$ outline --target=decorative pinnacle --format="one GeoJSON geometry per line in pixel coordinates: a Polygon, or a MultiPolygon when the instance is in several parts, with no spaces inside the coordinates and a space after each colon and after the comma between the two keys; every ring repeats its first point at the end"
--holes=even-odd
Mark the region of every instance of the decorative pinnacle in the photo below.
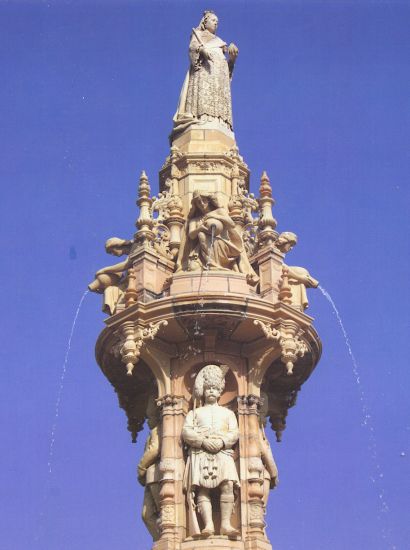
{"type": "Polygon", "coordinates": [[[261,177],[259,190],[261,197],[272,197],[272,189],[269,178],[266,171],[264,170],[261,177]]]}
{"type": "Polygon", "coordinates": [[[273,243],[278,235],[275,231],[277,223],[272,214],[272,207],[275,202],[272,196],[272,190],[269,178],[265,170],[261,177],[261,181],[259,190],[260,194],[259,202],[260,218],[259,216],[260,239],[263,244],[269,245],[273,243]]]}
{"type": "Polygon", "coordinates": [[[147,175],[146,174],[145,170],[142,170],[141,175],[139,181],[139,187],[138,194],[139,198],[137,201],[138,206],[141,198],[149,198],[150,192],[150,187],[147,175]]]}
{"type": "Polygon", "coordinates": [[[136,240],[142,242],[146,240],[154,240],[154,235],[151,230],[153,225],[152,210],[152,199],[150,196],[150,187],[147,175],[143,169],[139,180],[138,197],[136,202],[140,209],[139,216],[136,223],[138,230],[135,236],[136,240]]]}

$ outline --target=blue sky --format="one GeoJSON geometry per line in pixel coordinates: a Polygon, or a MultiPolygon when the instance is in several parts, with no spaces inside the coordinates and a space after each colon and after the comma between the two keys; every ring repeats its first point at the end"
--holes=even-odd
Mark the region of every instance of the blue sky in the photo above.
{"type": "Polygon", "coordinates": [[[49,474],[50,440],[67,343],[78,302],[96,270],[109,262],[103,244],[108,236],[130,237],[134,232],[136,187],[140,171],[145,168],[155,194],[158,172],[168,152],[167,138],[187,64],[187,47],[191,28],[198,24],[203,8],[214,9],[220,17],[219,36],[238,45],[240,51],[232,85],[235,133],[240,150],[251,170],[251,187],[256,192],[262,170],[268,170],[276,199],[275,214],[281,231],[296,231],[300,242],[287,258],[289,264],[306,266],[331,294],[342,316],[360,371],[361,385],[357,384],[342,333],[327,301],[318,290],[310,291],[310,310],[324,346],[321,362],[300,393],[296,407],[290,411],[282,443],[271,443],[280,471],[281,485],[270,497],[267,528],[275,550],[377,550],[410,548],[409,506],[410,450],[408,311],[409,303],[408,205],[410,102],[410,2],[367,1],[165,2],[90,1],[0,2],[1,108],[1,218],[6,249],[2,273],[1,416],[3,420],[0,478],[0,534],[4,550],[94,550],[150,548],[149,538],[139,517],[143,492],[136,482],[136,467],[144,441],[144,433],[133,446],[115,395],[94,361],[94,343],[104,323],[99,296],[87,295],[79,314],[65,376],[49,474]],[[371,415],[365,424],[362,402],[371,415]]]}

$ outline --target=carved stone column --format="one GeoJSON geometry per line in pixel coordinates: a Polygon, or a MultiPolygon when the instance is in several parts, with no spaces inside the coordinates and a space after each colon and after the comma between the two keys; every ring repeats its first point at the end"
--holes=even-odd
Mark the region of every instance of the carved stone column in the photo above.
{"type": "Polygon", "coordinates": [[[282,276],[283,262],[284,255],[278,250],[272,246],[266,246],[261,249],[251,260],[256,261],[259,267],[260,283],[260,291],[261,297],[270,302],[275,303],[278,301],[278,293],[279,293],[282,276]]]}
{"type": "Polygon", "coordinates": [[[263,400],[258,396],[250,394],[238,397],[238,411],[241,436],[240,446],[241,466],[242,492],[242,523],[243,535],[246,549],[270,549],[271,545],[267,542],[264,530],[265,525],[264,518],[263,484],[264,480],[263,475],[264,469],[261,457],[260,440],[259,432],[260,428],[259,419],[259,412],[263,400]]]}
{"type": "Polygon", "coordinates": [[[161,536],[160,540],[154,544],[153,549],[158,550],[176,550],[180,548],[180,542],[186,537],[186,530],[185,509],[182,483],[184,468],[184,461],[181,434],[185,416],[188,410],[188,403],[184,397],[171,395],[166,395],[156,402],[161,409],[162,425],[161,456],[160,468],[161,476],[160,480],[161,536]]]}
{"type": "Polygon", "coordinates": [[[134,251],[129,257],[136,275],[136,289],[138,293],[138,300],[145,302],[161,294],[167,285],[167,281],[172,275],[174,268],[174,263],[166,258],[160,256],[152,249],[141,247],[134,251]]]}

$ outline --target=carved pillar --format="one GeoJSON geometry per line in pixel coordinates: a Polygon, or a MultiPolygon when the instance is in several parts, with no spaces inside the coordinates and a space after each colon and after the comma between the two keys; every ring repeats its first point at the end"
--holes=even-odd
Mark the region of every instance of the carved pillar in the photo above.
{"type": "Polygon", "coordinates": [[[291,289],[289,285],[288,274],[288,269],[287,267],[283,267],[282,274],[282,279],[278,296],[279,300],[284,303],[288,305],[292,305],[292,294],[291,289]]]}
{"type": "Polygon", "coordinates": [[[127,308],[136,303],[137,301],[138,295],[136,283],[136,274],[134,269],[130,268],[128,271],[127,286],[125,293],[125,307],[127,308]]]}
{"type": "Polygon", "coordinates": [[[180,244],[181,240],[181,234],[182,228],[184,224],[184,220],[182,206],[182,202],[178,195],[173,195],[169,203],[169,215],[164,224],[169,228],[170,236],[170,250],[172,257],[176,258],[178,254],[180,244]]]}
{"type": "Polygon", "coordinates": [[[264,518],[264,506],[263,497],[264,491],[263,484],[264,480],[263,473],[264,470],[261,458],[260,439],[259,432],[260,428],[259,419],[259,413],[262,403],[262,399],[258,396],[250,394],[238,397],[238,412],[241,432],[243,435],[240,442],[242,493],[242,522],[244,533],[243,532],[246,548],[258,548],[254,543],[258,538],[262,541],[266,541],[264,530],[265,525],[264,518]]]}
{"type": "Polygon", "coordinates": [[[153,340],[156,335],[162,326],[168,325],[168,321],[162,320],[157,322],[151,323],[147,326],[136,324],[132,321],[127,321],[122,324],[120,328],[123,338],[123,343],[120,352],[122,358],[122,362],[126,365],[127,371],[127,375],[131,377],[135,365],[139,360],[141,353],[141,349],[147,339],[153,340]]]}
{"type": "Polygon", "coordinates": [[[148,248],[140,247],[130,255],[130,260],[136,275],[136,288],[138,292],[138,297],[142,302],[146,301],[153,295],[157,295],[164,291],[168,280],[172,274],[174,269],[174,263],[167,259],[159,256],[154,250],[148,248]]]}
{"type": "Polygon", "coordinates": [[[184,499],[182,483],[184,468],[184,462],[181,433],[185,417],[188,410],[188,403],[184,397],[171,395],[166,395],[156,402],[161,409],[162,425],[161,456],[160,468],[161,476],[160,481],[161,485],[160,494],[161,522],[161,539],[152,547],[156,550],[173,550],[179,549],[179,545],[186,535],[186,524],[184,499]]]}
{"type": "Polygon", "coordinates": [[[283,263],[284,255],[275,248],[271,246],[265,246],[252,259],[252,261],[256,261],[259,267],[260,283],[260,291],[261,297],[270,302],[275,303],[278,301],[278,296],[282,275],[283,263]]]}

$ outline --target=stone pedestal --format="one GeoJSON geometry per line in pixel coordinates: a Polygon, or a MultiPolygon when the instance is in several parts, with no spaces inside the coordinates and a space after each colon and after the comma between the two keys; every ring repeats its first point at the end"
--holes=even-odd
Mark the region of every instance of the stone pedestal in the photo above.
{"type": "Polygon", "coordinates": [[[282,275],[283,262],[284,256],[280,251],[271,246],[267,246],[258,252],[253,258],[259,267],[260,285],[260,295],[266,300],[275,304],[278,300],[278,297],[282,275]]]}
{"type": "Polygon", "coordinates": [[[236,146],[234,133],[216,122],[207,122],[199,124],[191,125],[187,130],[174,139],[172,145],[177,148],[180,152],[185,154],[190,153],[199,153],[205,156],[210,153],[226,153],[236,146]]]}
{"type": "MultiPolygon", "coordinates": [[[[231,539],[227,537],[221,536],[215,536],[210,538],[202,540],[195,539],[189,540],[184,541],[181,545],[181,550],[193,550],[200,549],[225,550],[229,549],[234,550],[245,550],[244,542],[231,539]]],[[[270,546],[269,550],[272,548],[270,546]]]]}
{"type": "Polygon", "coordinates": [[[224,272],[210,271],[208,272],[193,273],[187,272],[178,273],[173,276],[170,288],[170,295],[174,296],[186,294],[199,294],[216,292],[217,294],[224,293],[247,295],[252,293],[251,287],[247,283],[245,274],[235,273],[228,271],[224,272]]]}
{"type": "Polygon", "coordinates": [[[159,500],[151,510],[158,525],[159,539],[152,546],[153,550],[272,550],[265,533],[266,511],[270,482],[275,480],[274,461],[264,431],[267,418],[281,438],[288,409],[295,404],[297,392],[313,371],[320,357],[321,345],[310,318],[290,303],[283,268],[284,256],[275,245],[277,223],[268,211],[274,203],[269,179],[265,173],[261,181],[262,197],[257,200],[249,194],[249,171],[238,151],[233,133],[212,122],[191,127],[174,139],[170,154],[160,172],[160,196],[154,201],[150,196],[150,186],[145,172],[140,179],[138,228],[127,260],[111,283],[117,281],[126,297],[106,322],[106,327],[98,339],[96,353],[98,363],[115,390],[128,419],[128,428],[135,440],[147,417],[152,420],[148,402],[157,403],[157,444],[149,439],[143,456],[155,473],[151,481],[157,484],[159,500]],[[227,450],[222,435],[223,451],[229,451],[230,465],[238,475],[240,485],[223,496],[219,484],[200,502],[196,485],[189,501],[188,464],[192,449],[183,436],[186,418],[194,408],[204,405],[204,392],[198,396],[194,385],[206,365],[224,371],[224,389],[220,383],[218,407],[230,409],[229,416],[239,425],[239,436],[227,450]],[[190,223],[205,223],[206,215],[191,217],[193,191],[207,191],[199,196],[214,200],[212,213],[226,221],[218,235],[220,248],[227,250],[224,263],[215,262],[211,271],[201,264],[199,247],[187,250],[197,257],[186,267],[177,261],[179,248],[189,239],[199,241],[198,235],[187,230],[190,223]],[[215,536],[200,535],[207,509],[199,510],[198,503],[211,502],[215,536]],[[217,534],[238,530],[237,539],[217,534]],[[260,209],[258,221],[253,218],[256,206],[260,209]],[[231,527],[225,527],[228,514],[231,527]]]}

